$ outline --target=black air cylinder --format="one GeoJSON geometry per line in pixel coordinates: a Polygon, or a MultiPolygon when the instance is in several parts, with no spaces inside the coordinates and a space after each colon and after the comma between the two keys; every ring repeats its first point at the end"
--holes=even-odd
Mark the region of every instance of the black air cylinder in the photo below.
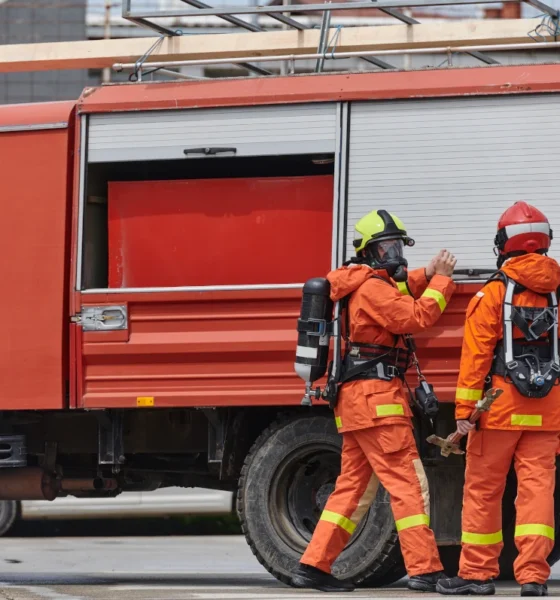
{"type": "Polygon", "coordinates": [[[304,284],[300,315],[297,328],[298,334],[295,365],[295,372],[306,382],[313,382],[321,378],[326,372],[328,363],[329,343],[333,310],[333,303],[330,297],[330,284],[326,278],[311,278],[304,284]]]}

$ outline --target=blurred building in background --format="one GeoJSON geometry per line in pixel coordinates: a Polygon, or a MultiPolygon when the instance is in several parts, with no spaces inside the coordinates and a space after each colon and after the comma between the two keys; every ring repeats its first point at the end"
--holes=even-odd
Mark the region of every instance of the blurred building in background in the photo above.
{"type": "MultiPolygon", "coordinates": [[[[86,16],[87,0],[0,0],[0,44],[69,41],[87,39],[86,16]]],[[[87,84],[87,71],[76,71],[39,72],[28,73],[0,74],[0,103],[16,103],[75,98],[87,84]]]]}
{"type": "MultiPolygon", "coordinates": [[[[154,31],[139,27],[122,18],[122,5],[120,0],[0,0],[0,43],[52,42],[93,39],[136,37],[157,35],[154,31]]],[[[0,75],[0,103],[14,103],[77,98],[85,86],[99,85],[104,81],[127,81],[129,74],[94,69],[90,70],[0,75]]],[[[463,19],[536,17],[540,13],[528,5],[496,2],[490,5],[460,5],[407,9],[403,11],[422,22],[432,22],[463,19]]],[[[156,20],[161,24],[190,36],[213,33],[246,32],[219,18],[211,16],[195,17],[169,17],[156,20]]],[[[399,22],[377,10],[361,10],[333,11],[330,27],[347,27],[371,25],[392,25],[399,22]]],[[[443,66],[447,59],[441,55],[410,55],[391,57],[391,64],[398,68],[416,69],[443,66]]],[[[504,64],[558,61],[558,53],[545,51],[531,52],[493,53],[492,56],[504,64]]],[[[234,77],[249,75],[246,71],[234,65],[194,66],[180,72],[193,77],[234,77]]],[[[195,10],[180,0],[132,0],[133,10],[195,10]]],[[[344,60],[325,60],[324,71],[349,70],[356,71],[376,69],[371,64],[357,58],[344,60]]],[[[245,15],[244,19],[268,30],[284,27],[279,22],[264,15],[245,15]]],[[[298,13],[297,20],[310,26],[321,27],[321,13],[298,13]]],[[[212,5],[229,5],[264,4],[264,0],[205,0],[212,5]]],[[[469,56],[455,55],[452,62],[457,66],[474,66],[482,63],[469,56]]],[[[273,73],[285,73],[288,65],[275,62],[259,64],[273,73]]],[[[316,61],[296,61],[296,72],[313,72],[316,61]]],[[[295,3],[316,3],[318,0],[288,0],[295,3]]],[[[560,0],[547,0],[550,5],[560,8],[560,0]]],[[[148,77],[154,79],[170,78],[156,73],[148,77]]],[[[267,0],[272,4],[282,4],[282,0],[267,0]]]]}

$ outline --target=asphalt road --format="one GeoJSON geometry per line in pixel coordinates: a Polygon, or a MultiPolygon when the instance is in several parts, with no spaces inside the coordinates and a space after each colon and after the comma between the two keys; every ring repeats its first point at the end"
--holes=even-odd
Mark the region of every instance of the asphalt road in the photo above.
{"type": "MultiPolygon", "coordinates": [[[[13,537],[0,539],[0,600],[244,600],[310,600],[325,598],[324,594],[306,590],[295,590],[279,583],[266,572],[252,555],[243,538],[238,536],[159,536],[155,537],[13,537]]],[[[328,594],[329,599],[414,597],[427,599],[432,596],[408,593],[402,581],[390,588],[356,591],[352,594],[328,594]]],[[[499,596],[519,597],[518,587],[513,584],[499,584],[499,596]]],[[[553,573],[557,580],[550,583],[551,595],[560,595],[560,566],[553,573]]]]}

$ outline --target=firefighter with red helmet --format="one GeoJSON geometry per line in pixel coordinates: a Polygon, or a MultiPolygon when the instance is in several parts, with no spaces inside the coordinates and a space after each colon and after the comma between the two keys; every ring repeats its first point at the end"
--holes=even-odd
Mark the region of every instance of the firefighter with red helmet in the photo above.
{"type": "Polygon", "coordinates": [[[325,591],[352,591],[351,582],[341,581],[330,574],[331,567],[374,500],[379,480],[389,493],[405,564],[409,577],[409,589],[434,592],[437,580],[444,576],[433,532],[429,527],[429,492],[427,479],[416,448],[407,393],[404,387],[404,374],[408,366],[407,350],[402,337],[431,327],[441,316],[455,288],[451,278],[456,260],[452,254],[444,250],[425,268],[408,272],[403,248],[413,245],[401,220],[382,209],[364,216],[356,225],[357,237],[354,242],[359,264],[341,267],[328,275],[332,301],[349,298],[346,311],[348,352],[345,357],[345,373],[349,376],[341,387],[335,410],[335,423],[343,438],[341,473],[322,513],[311,541],[292,580],[294,587],[310,587],[325,591]],[[360,366],[371,361],[376,365],[363,370],[360,366]]]}
{"type": "Polygon", "coordinates": [[[554,512],[555,463],[560,431],[560,362],[558,348],[558,309],[557,290],[560,284],[560,265],[547,255],[552,238],[552,231],[546,216],[536,208],[524,202],[518,202],[504,212],[499,221],[495,244],[498,251],[498,271],[468,305],[456,399],[456,415],[458,432],[469,432],[462,518],[462,551],[458,576],[438,581],[437,591],[443,594],[493,594],[495,590],[493,579],[499,575],[498,559],[503,546],[501,506],[507,474],[513,461],[517,477],[515,543],[519,553],[514,565],[515,580],[521,585],[521,596],[548,596],[546,583],[550,573],[547,558],[553,547],[555,533],[554,512]],[[477,401],[481,399],[487,386],[503,388],[504,392],[481,418],[477,429],[468,421],[477,401]]]}

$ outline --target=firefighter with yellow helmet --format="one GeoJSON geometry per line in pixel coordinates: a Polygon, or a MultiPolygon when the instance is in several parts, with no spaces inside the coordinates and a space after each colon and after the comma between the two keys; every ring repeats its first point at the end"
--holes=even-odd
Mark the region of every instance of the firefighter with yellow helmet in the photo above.
{"type": "Polygon", "coordinates": [[[347,330],[345,334],[347,350],[344,360],[344,372],[352,377],[342,380],[335,412],[336,425],[343,438],[341,472],[334,491],[329,498],[308,547],[292,580],[295,587],[310,587],[324,591],[352,591],[353,584],[339,580],[330,574],[331,566],[346,544],[375,497],[379,480],[389,493],[403,556],[409,577],[408,588],[420,591],[435,591],[437,581],[444,576],[433,532],[429,527],[429,491],[426,476],[415,445],[408,396],[404,388],[404,374],[410,363],[404,336],[430,328],[441,316],[455,288],[451,277],[456,261],[453,255],[443,249],[425,268],[408,272],[403,249],[414,244],[400,219],[384,210],[376,210],[363,217],[356,225],[357,237],[354,241],[357,257],[351,265],[342,267],[328,274],[333,302],[348,298],[346,313],[347,330]],[[359,373],[359,364],[373,359],[376,367],[359,373]]]}

